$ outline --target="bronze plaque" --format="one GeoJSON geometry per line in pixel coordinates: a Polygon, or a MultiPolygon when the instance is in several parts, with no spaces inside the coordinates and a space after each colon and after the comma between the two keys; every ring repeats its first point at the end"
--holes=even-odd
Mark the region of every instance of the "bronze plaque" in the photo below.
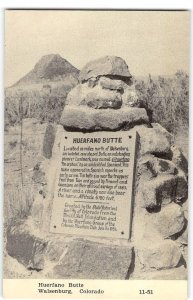
{"type": "Polygon", "coordinates": [[[133,185],[135,166],[136,133],[131,133],[124,131],[118,132],[96,132],[90,133],[70,132],[66,132],[61,136],[60,149],[60,155],[58,159],[57,174],[55,186],[50,229],[51,233],[74,234],[84,236],[106,237],[113,238],[129,239],[131,227],[132,209],[133,185]]]}

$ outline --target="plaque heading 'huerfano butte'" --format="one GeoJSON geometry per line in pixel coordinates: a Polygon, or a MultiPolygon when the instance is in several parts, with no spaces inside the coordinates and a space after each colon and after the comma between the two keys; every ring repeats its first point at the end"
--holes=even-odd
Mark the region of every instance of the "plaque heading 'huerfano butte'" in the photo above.
{"type": "Polygon", "coordinates": [[[54,196],[50,231],[54,233],[73,234],[104,237],[124,238],[129,240],[130,232],[133,190],[133,184],[135,168],[136,133],[132,135],[122,131],[123,132],[96,132],[84,134],[71,132],[69,133],[65,132],[61,137],[61,149],[54,196]]]}

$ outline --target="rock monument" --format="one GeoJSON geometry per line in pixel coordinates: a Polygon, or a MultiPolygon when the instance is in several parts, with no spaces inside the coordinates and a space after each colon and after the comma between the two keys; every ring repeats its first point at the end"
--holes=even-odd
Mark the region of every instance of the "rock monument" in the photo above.
{"type": "MultiPolygon", "coordinates": [[[[56,131],[54,143],[52,138],[51,149],[47,150],[49,157],[45,160],[46,172],[46,185],[35,200],[29,217],[18,224],[11,225],[7,232],[7,253],[15,258],[27,268],[39,271],[39,277],[46,278],[117,279],[185,279],[187,274],[186,266],[187,254],[187,162],[181,151],[172,142],[172,135],[157,123],[152,123],[132,84],[132,77],[124,60],[114,56],[107,56],[88,63],[79,74],[79,83],[68,95],[61,119],[56,131]],[[76,203],[79,198],[86,204],[88,199],[93,203],[96,198],[102,201],[108,199],[119,203],[115,206],[106,204],[100,207],[100,211],[106,221],[105,207],[111,211],[112,221],[119,220],[113,227],[121,228],[122,224],[128,229],[128,234],[107,234],[92,234],[91,226],[83,228],[81,232],[68,229],[74,221],[75,217],[79,216],[80,220],[86,219],[82,209],[86,207],[76,203]],[[80,187],[86,177],[88,182],[87,191],[91,191],[91,175],[86,170],[91,153],[96,160],[101,156],[106,164],[97,169],[95,183],[100,185],[87,199],[84,188],[80,192],[80,187]],[[58,230],[58,225],[53,225],[61,211],[59,203],[64,203],[66,196],[68,200],[62,215],[64,228],[58,230]],[[72,164],[79,161],[82,178],[75,171],[72,179],[71,173],[72,169],[66,168],[68,159],[72,164]],[[67,184],[63,186],[66,190],[58,190],[55,197],[58,172],[64,166],[60,181],[67,184]],[[109,148],[104,149],[102,144],[103,138],[110,138],[111,151],[104,155],[109,148]],[[125,190],[123,199],[118,197],[116,187],[125,190]],[[101,187],[102,182],[100,174],[105,178],[109,179],[108,186],[101,187]],[[77,139],[83,143],[87,142],[87,148],[81,148],[81,142],[77,144],[77,139]],[[104,173],[103,169],[109,164],[109,174],[104,173]],[[117,145],[114,140],[120,138],[122,145],[117,145]],[[66,144],[73,137],[76,144],[66,144]],[[118,169],[123,177],[115,177],[118,169]],[[99,148],[90,148],[97,142],[99,148]],[[82,216],[78,215],[77,207],[81,210],[82,216]],[[70,221],[65,220],[66,215],[70,216],[70,221]],[[110,195],[110,189],[114,189],[114,194],[110,195]],[[115,182],[109,180],[113,178],[118,178],[115,182]],[[114,169],[112,162],[117,164],[114,169]],[[72,201],[73,209],[69,206],[72,201]],[[98,194],[100,189],[100,199],[98,194]]],[[[90,208],[89,214],[97,213],[97,205],[90,208]]],[[[47,134],[45,149],[49,147],[49,135],[47,134]]],[[[95,227],[95,233],[100,229],[95,227]]]]}

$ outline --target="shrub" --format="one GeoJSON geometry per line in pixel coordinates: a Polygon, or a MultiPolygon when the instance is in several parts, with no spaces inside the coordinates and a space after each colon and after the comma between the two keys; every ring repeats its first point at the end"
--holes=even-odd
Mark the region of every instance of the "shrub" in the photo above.
{"type": "MultiPolygon", "coordinates": [[[[150,115],[152,110],[152,121],[160,123],[163,126],[169,131],[176,135],[179,127],[188,127],[188,116],[189,82],[189,77],[185,72],[178,70],[174,76],[168,77],[160,76],[153,80],[150,74],[147,80],[135,80],[135,86],[140,100],[150,113],[150,115]]],[[[68,93],[71,89],[73,85],[65,84],[56,85],[56,83],[54,86],[48,85],[40,86],[39,89],[17,89],[16,91],[11,89],[6,91],[5,106],[5,125],[8,126],[20,123],[22,118],[35,118],[41,122],[58,122],[60,118],[66,99],[68,93]]]]}
{"type": "Polygon", "coordinates": [[[169,131],[175,135],[180,127],[188,128],[188,120],[189,90],[189,76],[185,72],[181,71],[177,71],[175,75],[172,77],[167,78],[160,76],[156,79],[152,79],[150,74],[147,81],[136,81],[135,85],[139,95],[140,100],[141,100],[145,107],[149,108],[152,112],[152,121],[160,123],[163,126],[169,131]]]}
{"type": "Polygon", "coordinates": [[[8,126],[20,123],[22,119],[27,118],[35,118],[42,122],[58,122],[61,116],[62,111],[65,104],[66,97],[71,88],[70,86],[63,86],[55,87],[51,89],[50,86],[46,86],[46,88],[44,84],[43,88],[27,90],[23,89],[19,89],[15,91],[11,91],[9,88],[5,93],[5,126],[8,126]]]}

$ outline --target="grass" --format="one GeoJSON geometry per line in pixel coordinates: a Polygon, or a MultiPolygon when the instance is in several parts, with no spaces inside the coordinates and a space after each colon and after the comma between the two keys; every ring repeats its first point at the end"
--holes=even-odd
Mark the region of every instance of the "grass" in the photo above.
{"type": "Polygon", "coordinates": [[[152,79],[150,75],[146,81],[136,81],[136,88],[138,92],[138,95],[142,103],[142,105],[152,111],[152,121],[160,123],[164,127],[170,132],[175,135],[177,135],[180,129],[188,129],[189,111],[189,76],[185,72],[181,71],[177,71],[175,75],[169,78],[165,78],[160,76],[156,79],[152,79]]]}
{"type": "Polygon", "coordinates": [[[33,180],[34,170],[34,166],[43,161],[42,151],[43,141],[46,124],[39,124],[38,120],[31,119],[27,119],[23,121],[23,131],[22,144],[21,146],[20,126],[19,124],[8,128],[8,129],[5,133],[5,159],[4,172],[5,176],[4,183],[4,221],[8,226],[13,220],[25,218],[28,215],[35,196],[41,187],[41,184],[33,180]],[[22,150],[22,169],[21,171],[20,150],[22,150]]]}

